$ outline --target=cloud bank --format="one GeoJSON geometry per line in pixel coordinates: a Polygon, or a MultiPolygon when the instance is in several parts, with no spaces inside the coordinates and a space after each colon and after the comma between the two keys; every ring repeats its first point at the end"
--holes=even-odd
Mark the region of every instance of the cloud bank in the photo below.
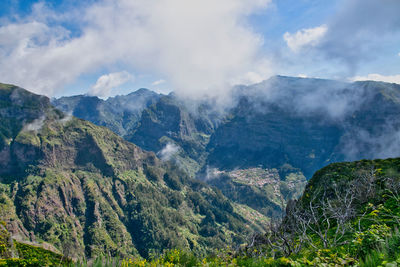
{"type": "MultiPolygon", "coordinates": [[[[269,61],[259,54],[264,39],[254,31],[247,22],[248,16],[268,6],[271,0],[222,0],[218,1],[208,0],[172,0],[168,1],[146,0],[103,0],[84,8],[60,17],[60,20],[77,21],[80,28],[78,33],[72,33],[56,20],[59,16],[42,4],[36,5],[31,16],[0,26],[0,75],[4,82],[17,84],[37,93],[52,96],[66,85],[73,82],[81,75],[91,73],[111,65],[124,65],[128,71],[144,73],[150,72],[168,79],[175,91],[185,97],[224,96],[229,92],[228,86],[239,81],[245,83],[259,81],[270,75],[269,61]]],[[[109,86],[103,86],[103,80],[110,78],[101,78],[90,92],[102,94],[107,91],[109,86]]]]}

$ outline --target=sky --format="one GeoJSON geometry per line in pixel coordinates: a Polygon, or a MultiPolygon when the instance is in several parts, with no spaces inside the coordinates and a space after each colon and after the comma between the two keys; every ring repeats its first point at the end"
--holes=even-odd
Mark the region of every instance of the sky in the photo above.
{"type": "Polygon", "coordinates": [[[54,97],[78,94],[88,94],[105,98],[119,94],[126,94],[139,88],[147,88],[163,93],[174,91],[184,97],[196,99],[206,97],[226,98],[233,85],[258,83],[274,75],[327,78],[347,81],[372,80],[400,83],[400,0],[172,0],[0,0],[0,82],[15,84],[36,93],[54,97]]]}

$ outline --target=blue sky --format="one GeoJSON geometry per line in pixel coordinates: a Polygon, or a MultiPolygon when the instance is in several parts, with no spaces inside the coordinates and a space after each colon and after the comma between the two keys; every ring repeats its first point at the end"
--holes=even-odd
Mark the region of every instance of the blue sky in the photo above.
{"type": "Polygon", "coordinates": [[[34,92],[51,96],[86,94],[97,95],[104,98],[118,94],[126,94],[143,86],[164,93],[173,90],[185,97],[224,96],[228,94],[232,85],[257,83],[275,74],[295,76],[327,78],[345,80],[358,80],[369,79],[400,83],[400,1],[394,0],[213,0],[192,1],[180,0],[91,0],[87,1],[71,0],[1,0],[0,8],[0,82],[16,84],[34,92]]]}

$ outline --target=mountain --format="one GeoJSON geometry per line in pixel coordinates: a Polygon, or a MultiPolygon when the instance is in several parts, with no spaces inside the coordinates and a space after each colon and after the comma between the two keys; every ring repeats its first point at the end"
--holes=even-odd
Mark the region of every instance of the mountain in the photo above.
{"type": "Polygon", "coordinates": [[[138,120],[140,119],[142,111],[156,102],[160,97],[160,95],[147,89],[143,88],[124,96],[119,96],[111,97],[106,100],[101,99],[95,96],[80,95],[69,97],[62,97],[58,99],[54,99],[52,102],[56,107],[66,113],[95,123],[96,125],[105,126],[121,136],[124,136],[137,127],[138,120]]]}
{"type": "MultiPolygon", "coordinates": [[[[268,216],[282,212],[288,200],[301,194],[305,183],[304,178],[310,179],[314,172],[330,163],[339,161],[393,157],[399,155],[400,147],[400,85],[370,81],[349,83],[330,80],[276,76],[258,84],[236,87],[233,92],[233,105],[222,114],[213,102],[187,102],[172,94],[160,97],[141,111],[141,115],[134,127],[125,130],[124,138],[147,150],[153,151],[165,160],[172,160],[192,176],[219,188],[223,194],[237,204],[255,208],[259,212],[268,216]],[[261,172],[261,177],[267,173],[273,174],[269,182],[259,182],[261,172]],[[244,173],[249,179],[237,179],[235,172],[244,173]],[[256,201],[263,203],[269,207],[253,203],[256,201]],[[286,181],[291,181],[289,188],[286,181]],[[253,195],[257,198],[247,197],[253,195]]],[[[89,109],[81,117],[96,114],[95,110],[89,109]]],[[[97,117],[92,122],[96,123],[97,117]]]]}
{"type": "Polygon", "coordinates": [[[260,165],[269,168],[275,168],[287,164],[300,169],[309,179],[315,171],[332,162],[347,160],[356,160],[366,158],[382,158],[399,155],[400,145],[398,137],[400,130],[400,85],[375,82],[367,82],[345,83],[327,80],[297,78],[277,76],[260,84],[242,88],[237,92],[238,98],[238,103],[211,137],[207,149],[209,153],[206,165],[223,169],[246,168],[260,165]]]}
{"type": "MultiPolygon", "coordinates": [[[[266,218],[260,214],[257,218],[246,218],[242,208],[222,195],[220,191],[190,177],[173,164],[159,160],[153,152],[145,152],[137,146],[121,138],[108,129],[65,114],[53,107],[47,97],[36,95],[16,86],[0,84],[0,128],[1,132],[0,191],[0,218],[15,239],[41,243],[46,242],[52,244],[67,257],[90,257],[103,253],[113,255],[141,255],[147,257],[152,253],[158,253],[167,248],[190,249],[199,254],[224,246],[243,243],[246,237],[254,231],[265,229],[266,218]]],[[[245,211],[257,212],[249,208],[245,211]]]]}
{"type": "Polygon", "coordinates": [[[179,100],[175,95],[172,94],[167,96],[163,96],[154,104],[143,110],[141,117],[138,124],[138,127],[125,137],[129,141],[131,141],[145,149],[159,153],[161,157],[172,159],[187,172],[193,176],[203,166],[207,156],[205,153],[210,136],[213,133],[217,123],[217,115],[212,113],[204,106],[199,106],[195,111],[189,110],[185,103],[179,100]],[[169,144],[170,150],[166,149],[169,144]]]}
{"type": "MultiPolygon", "coordinates": [[[[278,168],[287,163],[298,169],[310,178],[315,171],[332,162],[370,158],[383,158],[397,155],[396,151],[400,146],[397,136],[400,128],[400,120],[397,115],[400,110],[400,85],[370,81],[349,83],[330,80],[276,76],[259,84],[238,87],[233,91],[234,105],[224,113],[218,113],[213,102],[185,102],[175,95],[151,97],[151,101],[141,107],[137,122],[116,132],[127,139],[150,151],[160,152],[169,142],[177,147],[182,165],[194,173],[207,167],[228,170],[262,166],[266,168],[278,168]]],[[[74,96],[53,101],[55,105],[63,110],[74,109],[74,114],[100,125],[105,125],[113,130],[111,126],[104,124],[96,105],[85,105],[86,111],[71,105],[67,108],[60,103],[65,102],[73,102],[74,96]]],[[[118,110],[131,103],[140,102],[134,94],[126,96],[118,96],[120,105],[112,107],[108,103],[110,121],[122,121],[122,116],[118,110]]],[[[113,102],[114,98],[110,99],[103,103],[113,102]]]]}

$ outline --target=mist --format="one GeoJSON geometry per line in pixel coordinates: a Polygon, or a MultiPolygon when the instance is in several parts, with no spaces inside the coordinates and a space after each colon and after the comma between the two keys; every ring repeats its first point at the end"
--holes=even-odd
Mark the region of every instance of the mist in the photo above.
{"type": "Polygon", "coordinates": [[[36,119],[31,122],[24,125],[23,130],[24,131],[30,131],[39,132],[42,128],[44,126],[45,116],[41,116],[40,118],[36,119]]]}
{"type": "Polygon", "coordinates": [[[269,113],[269,106],[276,106],[297,116],[318,116],[333,122],[340,122],[357,110],[367,101],[371,98],[374,92],[366,90],[365,87],[359,86],[353,83],[330,80],[306,78],[275,76],[261,83],[250,86],[239,88],[236,94],[240,97],[246,97],[258,113],[269,113]]]}
{"type": "Polygon", "coordinates": [[[180,148],[179,146],[173,143],[167,143],[164,148],[157,153],[158,156],[164,161],[168,161],[174,158],[175,155],[179,152],[180,148]]]}

